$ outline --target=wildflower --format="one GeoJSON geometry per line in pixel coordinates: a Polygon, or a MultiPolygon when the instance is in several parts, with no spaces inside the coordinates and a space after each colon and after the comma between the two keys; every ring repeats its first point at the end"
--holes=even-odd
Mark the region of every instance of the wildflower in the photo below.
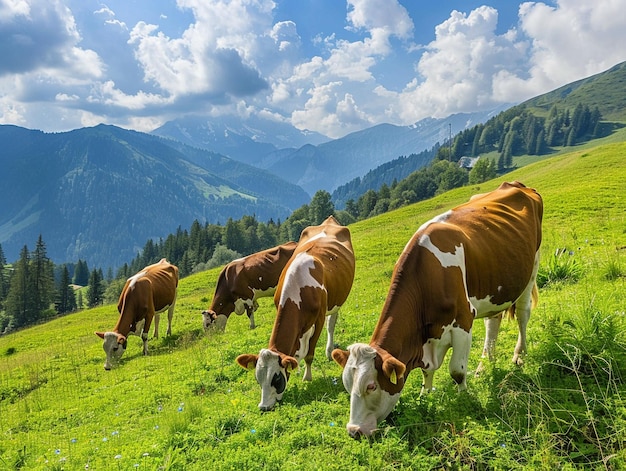
{"type": "Polygon", "coordinates": [[[120,454],[116,454],[114,458],[118,460],[122,458],[122,455],[120,454]]]}
{"type": "Polygon", "coordinates": [[[54,453],[58,455],[61,452],[60,449],[56,449],[55,448],[54,453]]]}
{"type": "Polygon", "coordinates": [[[255,429],[251,429],[250,432],[251,434],[255,434],[256,432],[256,430],[255,429]]]}

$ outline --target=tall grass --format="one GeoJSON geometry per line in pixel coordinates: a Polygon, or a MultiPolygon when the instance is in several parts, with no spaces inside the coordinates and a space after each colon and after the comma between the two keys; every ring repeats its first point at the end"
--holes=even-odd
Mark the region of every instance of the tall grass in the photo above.
{"type": "MultiPolygon", "coordinates": [[[[558,271],[560,264],[574,259],[581,269],[577,276],[545,284],[540,291],[540,302],[530,319],[528,351],[523,369],[512,365],[511,358],[518,331],[513,322],[503,322],[498,342],[498,359],[479,376],[468,378],[468,391],[458,394],[444,364],[435,376],[435,392],[422,397],[420,371],[411,373],[398,404],[373,440],[351,440],[345,431],[350,400],[341,383],[341,368],[325,359],[320,345],[313,366],[313,382],[302,383],[299,370],[290,380],[281,405],[274,411],[262,414],[257,408],[261,392],[253,376],[234,362],[236,355],[266,347],[275,313],[271,299],[260,299],[256,330],[250,331],[245,318],[232,315],[224,333],[203,333],[200,314],[212,296],[219,267],[181,280],[172,336],[150,341],[150,355],[141,356],[141,340],[132,336],[120,366],[108,372],[103,371],[104,351],[94,331],[112,328],[118,316],[114,305],[84,311],[0,338],[0,469],[130,470],[333,469],[367,470],[426,469],[490,470],[499,469],[617,469],[625,467],[626,389],[624,384],[626,359],[626,278],[604,276],[607,260],[615,259],[616,248],[626,246],[626,195],[622,188],[625,165],[626,144],[617,144],[547,159],[506,175],[539,189],[545,204],[542,272],[558,271]],[[563,247],[569,248],[554,260],[550,257],[563,247]]],[[[438,197],[351,226],[357,261],[354,287],[339,316],[334,339],[342,346],[369,340],[385,298],[393,265],[411,235],[425,220],[469,198],[473,193],[493,190],[501,180],[451,191],[438,197]]],[[[476,323],[469,368],[477,368],[484,338],[483,323],[476,323]]]]}

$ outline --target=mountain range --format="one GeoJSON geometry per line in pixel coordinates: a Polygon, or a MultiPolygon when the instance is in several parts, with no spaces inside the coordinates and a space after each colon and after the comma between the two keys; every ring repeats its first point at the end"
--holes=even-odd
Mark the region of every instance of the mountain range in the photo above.
{"type": "Polygon", "coordinates": [[[301,187],[311,196],[320,189],[331,192],[339,186],[357,177],[365,175],[369,170],[399,157],[417,153],[449,138],[451,131],[455,133],[486,120],[507,107],[500,107],[488,111],[456,114],[443,119],[426,118],[410,126],[382,124],[349,134],[341,138],[329,140],[315,133],[303,132],[275,120],[256,118],[252,123],[245,119],[238,124],[230,119],[223,121],[210,121],[206,118],[184,117],[169,122],[151,133],[179,141],[192,146],[218,152],[240,161],[267,170],[283,179],[301,187]]]}
{"type": "Polygon", "coordinates": [[[130,261],[150,238],[158,239],[176,231],[178,227],[188,228],[195,219],[203,222],[224,223],[230,218],[238,219],[245,215],[255,215],[259,220],[284,219],[295,209],[308,202],[310,198],[302,189],[267,172],[217,154],[189,147],[147,134],[104,125],[61,133],[47,133],[6,125],[0,127],[0,169],[0,209],[0,243],[8,261],[16,260],[22,247],[29,244],[31,251],[40,234],[46,244],[48,256],[57,263],[68,261],[87,260],[91,266],[116,267],[130,261]]]}

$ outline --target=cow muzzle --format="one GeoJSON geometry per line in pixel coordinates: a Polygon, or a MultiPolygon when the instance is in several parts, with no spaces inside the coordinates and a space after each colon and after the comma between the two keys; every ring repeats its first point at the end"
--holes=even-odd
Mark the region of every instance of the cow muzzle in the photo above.
{"type": "Polygon", "coordinates": [[[373,428],[352,424],[347,424],[347,431],[350,437],[354,439],[359,439],[363,437],[369,437],[373,434],[376,429],[375,427],[373,428]]]}

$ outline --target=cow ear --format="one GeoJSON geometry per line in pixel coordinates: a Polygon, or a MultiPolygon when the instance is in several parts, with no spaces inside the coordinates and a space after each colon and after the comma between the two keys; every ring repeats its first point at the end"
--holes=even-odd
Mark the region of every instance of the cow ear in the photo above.
{"type": "Polygon", "coordinates": [[[258,358],[258,355],[250,354],[243,354],[236,357],[236,362],[243,368],[249,370],[255,370],[258,358]]]}
{"type": "Polygon", "coordinates": [[[343,368],[344,368],[347,362],[350,353],[346,350],[336,349],[334,349],[331,354],[333,359],[337,363],[343,368]]]}
{"type": "Polygon", "coordinates": [[[120,344],[125,344],[126,342],[126,337],[120,334],[118,334],[117,339],[117,343],[120,344]]]}
{"type": "Polygon", "coordinates": [[[406,370],[406,366],[401,362],[395,358],[391,356],[384,361],[382,366],[383,372],[392,384],[397,384],[398,378],[402,378],[406,370]]]}
{"type": "Polygon", "coordinates": [[[104,334],[105,336],[104,332],[94,332],[95,334],[96,335],[102,339],[104,339],[104,334]]]}
{"type": "Polygon", "coordinates": [[[298,368],[299,364],[297,360],[294,358],[290,356],[285,356],[281,358],[281,366],[286,369],[287,372],[290,373],[294,370],[298,368]]]}

